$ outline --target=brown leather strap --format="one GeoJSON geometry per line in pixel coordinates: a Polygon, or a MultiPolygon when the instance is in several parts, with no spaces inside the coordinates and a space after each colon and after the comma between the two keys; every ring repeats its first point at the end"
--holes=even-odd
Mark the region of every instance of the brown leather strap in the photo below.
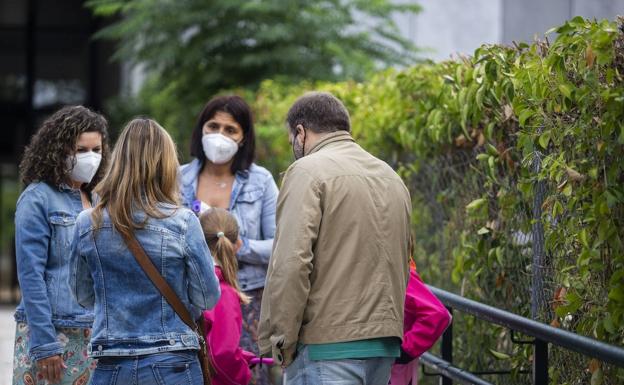
{"type": "Polygon", "coordinates": [[[182,320],[193,330],[197,332],[197,327],[190,313],[175,292],[162,276],[154,264],[148,256],[134,235],[126,236],[122,234],[122,236],[127,246],[134,256],[137,261],[154,285],[182,320]]]}

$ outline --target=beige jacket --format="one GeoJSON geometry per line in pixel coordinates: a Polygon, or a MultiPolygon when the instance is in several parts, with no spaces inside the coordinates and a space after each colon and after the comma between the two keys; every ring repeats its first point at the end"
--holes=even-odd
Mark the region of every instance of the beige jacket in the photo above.
{"type": "Polygon", "coordinates": [[[307,344],[342,342],[393,336],[403,338],[403,308],[408,272],[411,203],[408,190],[400,178],[387,164],[364,151],[346,131],[339,131],[326,136],[302,158],[291,165],[285,174],[277,205],[277,229],[262,302],[259,330],[259,347],[263,355],[271,354],[279,364],[288,365],[292,362],[298,343],[307,344]]]}

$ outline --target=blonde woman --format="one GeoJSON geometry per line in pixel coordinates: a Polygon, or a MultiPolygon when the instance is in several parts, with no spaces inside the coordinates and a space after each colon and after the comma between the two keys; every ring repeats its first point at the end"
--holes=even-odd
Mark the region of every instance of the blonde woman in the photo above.
{"type": "Polygon", "coordinates": [[[158,270],[193,315],[200,316],[200,309],[211,309],[219,299],[220,291],[210,252],[206,244],[199,221],[193,212],[180,206],[178,201],[177,172],[179,166],[174,143],[165,130],[156,122],[150,119],[138,118],[128,123],[118,140],[112,155],[110,170],[95,190],[100,198],[95,208],[81,213],[76,222],[75,243],[72,248],[72,287],[78,303],[88,308],[94,307],[95,318],[89,352],[90,357],[99,358],[91,384],[153,384],[202,383],[202,374],[196,354],[199,344],[197,335],[183,322],[146,275],[124,242],[124,237],[134,236],[158,270]]]}

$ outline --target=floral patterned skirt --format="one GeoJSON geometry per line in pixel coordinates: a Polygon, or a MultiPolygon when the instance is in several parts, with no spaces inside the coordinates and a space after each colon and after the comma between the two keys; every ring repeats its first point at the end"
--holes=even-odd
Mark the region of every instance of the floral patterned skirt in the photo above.
{"type": "MultiPolygon", "coordinates": [[[[253,353],[259,356],[258,339],[258,326],[259,322],[261,301],[262,301],[263,288],[243,292],[251,298],[250,304],[242,305],[242,333],[240,342],[240,346],[244,349],[253,353]]],[[[269,377],[267,366],[262,367],[256,366],[252,370],[252,379],[249,385],[267,385],[271,384],[269,377]]]]}
{"type": "MultiPolygon", "coordinates": [[[[67,367],[62,378],[61,385],[84,385],[88,384],[92,373],[96,365],[96,361],[87,357],[87,345],[90,338],[91,330],[78,328],[57,328],[57,339],[64,347],[63,359],[67,367]]],[[[37,367],[35,362],[31,361],[28,354],[30,333],[27,323],[17,322],[15,341],[13,371],[13,385],[43,385],[47,383],[38,372],[37,367]]]]}

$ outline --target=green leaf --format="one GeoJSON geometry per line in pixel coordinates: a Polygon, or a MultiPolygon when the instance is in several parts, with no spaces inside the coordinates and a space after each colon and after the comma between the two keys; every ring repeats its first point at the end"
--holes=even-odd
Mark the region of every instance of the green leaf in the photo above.
{"type": "Polygon", "coordinates": [[[498,262],[500,266],[501,266],[505,265],[502,263],[504,262],[503,257],[503,249],[500,247],[496,247],[495,251],[496,255],[497,262],[498,262]]]}
{"type": "Polygon", "coordinates": [[[614,287],[609,291],[608,298],[618,302],[624,303],[624,290],[620,287],[614,287]]]}
{"type": "Polygon", "coordinates": [[[607,313],[603,321],[603,325],[605,329],[607,332],[612,334],[616,332],[616,328],[612,318],[611,315],[612,314],[607,313]]]}
{"type": "Polygon", "coordinates": [[[590,246],[589,247],[588,237],[586,229],[582,229],[579,233],[579,239],[583,245],[584,247],[589,248],[590,246]]]}
{"type": "Polygon", "coordinates": [[[489,229],[486,227],[482,227],[478,230],[477,234],[482,235],[490,233],[490,229],[489,229]]]}
{"type": "Polygon", "coordinates": [[[532,110],[526,109],[519,114],[518,118],[520,126],[524,127],[527,120],[535,114],[532,110]]]}
{"type": "Polygon", "coordinates": [[[549,131],[545,131],[539,136],[539,140],[538,141],[540,145],[543,149],[547,149],[551,138],[551,132],[549,131]]]}
{"type": "Polygon", "coordinates": [[[569,86],[565,84],[559,84],[559,86],[558,87],[562,94],[568,98],[571,98],[572,92],[569,86]]]}
{"type": "Polygon", "coordinates": [[[483,198],[479,198],[474,200],[467,205],[466,204],[466,208],[467,212],[474,212],[485,205],[487,202],[487,200],[483,198]]]}
{"type": "Polygon", "coordinates": [[[491,354],[496,358],[500,360],[507,360],[511,358],[511,356],[505,353],[499,352],[492,349],[488,349],[491,354]]]}
{"type": "Polygon", "coordinates": [[[487,151],[490,155],[494,156],[498,156],[498,152],[497,148],[490,143],[487,143],[486,148],[487,151]]]}
{"type": "Polygon", "coordinates": [[[561,214],[564,212],[563,206],[559,200],[555,200],[553,204],[553,206],[552,213],[553,217],[556,217],[561,214]]]}

